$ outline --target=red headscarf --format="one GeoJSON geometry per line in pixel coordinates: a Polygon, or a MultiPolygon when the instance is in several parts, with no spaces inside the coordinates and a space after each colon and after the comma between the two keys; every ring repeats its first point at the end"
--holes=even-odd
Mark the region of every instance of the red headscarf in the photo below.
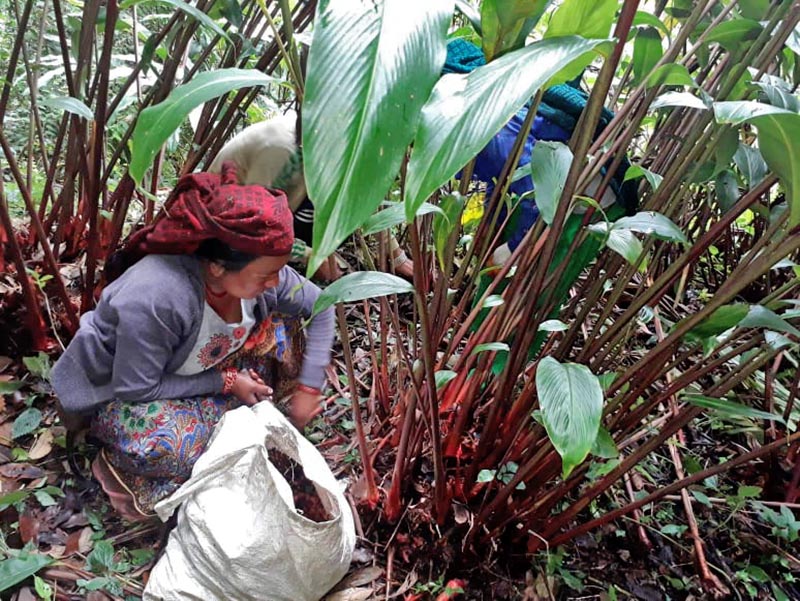
{"type": "Polygon", "coordinates": [[[293,220],[284,192],[277,190],[271,191],[256,185],[239,185],[234,162],[225,162],[221,174],[195,173],[182,176],[164,207],[164,214],[152,224],[138,231],[130,238],[125,251],[134,261],[146,254],[191,254],[207,239],[216,238],[237,251],[256,256],[277,256],[289,254],[294,241],[293,220]]]}

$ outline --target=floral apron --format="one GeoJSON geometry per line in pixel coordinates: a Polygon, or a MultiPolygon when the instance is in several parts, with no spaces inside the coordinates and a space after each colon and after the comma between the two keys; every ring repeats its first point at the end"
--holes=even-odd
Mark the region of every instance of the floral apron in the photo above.
{"type": "MultiPolygon", "coordinates": [[[[193,465],[204,451],[217,423],[225,412],[242,404],[232,394],[220,394],[209,396],[141,402],[113,401],[101,408],[91,422],[90,435],[100,442],[101,450],[92,466],[92,471],[108,495],[113,507],[129,521],[139,521],[153,517],[155,504],[170,495],[189,478],[193,465]]],[[[229,367],[256,371],[268,386],[273,388],[273,399],[279,401],[290,395],[300,371],[304,342],[298,318],[272,314],[255,326],[244,345],[216,366],[220,371],[229,367]]]]}

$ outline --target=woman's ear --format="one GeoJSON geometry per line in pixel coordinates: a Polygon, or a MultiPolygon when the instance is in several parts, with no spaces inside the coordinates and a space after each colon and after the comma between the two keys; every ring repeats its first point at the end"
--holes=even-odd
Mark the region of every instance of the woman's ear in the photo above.
{"type": "Polygon", "coordinates": [[[213,261],[209,261],[208,268],[209,273],[213,278],[218,278],[224,275],[226,271],[222,264],[213,261]]]}

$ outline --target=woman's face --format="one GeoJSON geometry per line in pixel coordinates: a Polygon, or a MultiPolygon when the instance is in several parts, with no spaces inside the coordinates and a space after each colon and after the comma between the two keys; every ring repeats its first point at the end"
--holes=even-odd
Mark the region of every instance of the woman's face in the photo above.
{"type": "Polygon", "coordinates": [[[243,299],[253,299],[268,289],[276,287],[279,283],[279,271],[289,262],[290,254],[281,256],[260,257],[254,260],[238,271],[222,271],[218,281],[220,286],[229,294],[235,297],[243,299]]]}

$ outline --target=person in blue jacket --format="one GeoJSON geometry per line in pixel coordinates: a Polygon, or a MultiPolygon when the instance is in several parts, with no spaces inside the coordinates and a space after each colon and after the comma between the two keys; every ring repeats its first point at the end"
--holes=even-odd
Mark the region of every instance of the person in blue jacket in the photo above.
{"type": "MultiPolygon", "coordinates": [[[[568,143],[589,96],[577,87],[576,82],[554,86],[545,91],[530,128],[517,167],[523,167],[530,164],[533,148],[538,141],[551,141],[568,143]]],[[[500,175],[528,115],[529,107],[525,106],[512,117],[477,156],[474,164],[473,177],[487,184],[485,199],[488,204],[494,190],[496,180],[500,175]]],[[[530,173],[509,185],[509,192],[521,201],[505,233],[508,254],[516,249],[529,229],[535,224],[539,215],[534,195],[528,193],[535,189],[530,173]]],[[[468,73],[486,63],[482,50],[473,44],[462,39],[455,39],[448,43],[446,62],[442,73],[468,73]]],[[[612,180],[610,189],[600,200],[602,206],[607,207],[616,203],[620,209],[617,214],[632,213],[638,204],[635,183],[630,181],[624,182],[624,174],[630,164],[627,159],[623,159],[612,180]]],[[[596,137],[615,115],[604,108],[595,135],[596,137]]],[[[504,211],[498,224],[505,218],[504,211]]]]}

